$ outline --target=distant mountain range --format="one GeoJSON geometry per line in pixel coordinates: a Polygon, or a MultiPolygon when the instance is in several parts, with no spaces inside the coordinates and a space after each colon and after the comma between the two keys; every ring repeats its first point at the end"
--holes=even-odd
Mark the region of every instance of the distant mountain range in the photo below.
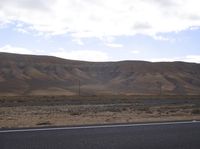
{"type": "Polygon", "coordinates": [[[130,61],[108,62],[91,62],[68,60],[55,57],[47,56],[24,55],[4,53],[0,53],[0,96],[7,95],[76,95],[80,93],[82,95],[111,95],[126,94],[124,95],[152,94],[156,95],[163,94],[173,94],[177,95],[194,94],[200,94],[200,64],[180,62],[159,62],[155,63],[142,61],[130,61]]]}

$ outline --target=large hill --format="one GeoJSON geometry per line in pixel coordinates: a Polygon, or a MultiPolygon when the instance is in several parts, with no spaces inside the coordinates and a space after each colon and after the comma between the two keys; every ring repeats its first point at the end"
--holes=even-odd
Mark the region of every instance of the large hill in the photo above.
{"type": "Polygon", "coordinates": [[[0,53],[0,95],[74,95],[79,94],[79,83],[80,85],[80,95],[103,95],[124,94],[128,95],[143,94],[179,94],[183,95],[188,94],[200,94],[200,64],[180,62],[163,62],[155,63],[140,61],[131,61],[109,62],[90,62],[67,60],[49,56],[22,55],[5,53],[0,53]]]}

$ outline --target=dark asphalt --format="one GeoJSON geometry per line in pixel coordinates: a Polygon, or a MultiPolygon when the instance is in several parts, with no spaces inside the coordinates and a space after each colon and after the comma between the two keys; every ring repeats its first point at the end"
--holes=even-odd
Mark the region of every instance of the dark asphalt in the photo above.
{"type": "Polygon", "coordinates": [[[200,122],[195,122],[193,123],[188,123],[153,125],[140,125],[125,127],[125,126],[102,128],[85,128],[73,129],[51,130],[43,130],[20,132],[2,132],[0,129],[0,149],[200,149],[200,122]]]}

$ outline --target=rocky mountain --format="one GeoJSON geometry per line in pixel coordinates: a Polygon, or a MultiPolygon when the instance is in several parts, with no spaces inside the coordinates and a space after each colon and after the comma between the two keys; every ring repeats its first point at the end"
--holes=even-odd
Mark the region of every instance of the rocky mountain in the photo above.
{"type": "Polygon", "coordinates": [[[0,53],[0,96],[7,95],[76,95],[80,93],[82,95],[103,95],[124,94],[128,95],[143,94],[174,94],[178,95],[191,94],[200,94],[200,64],[180,62],[160,62],[156,63],[141,61],[130,61],[108,62],[90,62],[67,60],[55,57],[47,56],[24,55],[4,53],[0,53]]]}

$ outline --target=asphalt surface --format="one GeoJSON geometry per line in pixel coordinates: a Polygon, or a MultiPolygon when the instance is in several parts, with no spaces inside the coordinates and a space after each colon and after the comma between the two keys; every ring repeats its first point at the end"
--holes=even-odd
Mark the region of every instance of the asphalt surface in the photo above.
{"type": "Polygon", "coordinates": [[[72,127],[46,128],[25,129],[9,130],[0,130],[0,149],[200,149],[200,122],[172,122],[167,123],[140,124],[111,125],[89,126],[72,127]]]}

